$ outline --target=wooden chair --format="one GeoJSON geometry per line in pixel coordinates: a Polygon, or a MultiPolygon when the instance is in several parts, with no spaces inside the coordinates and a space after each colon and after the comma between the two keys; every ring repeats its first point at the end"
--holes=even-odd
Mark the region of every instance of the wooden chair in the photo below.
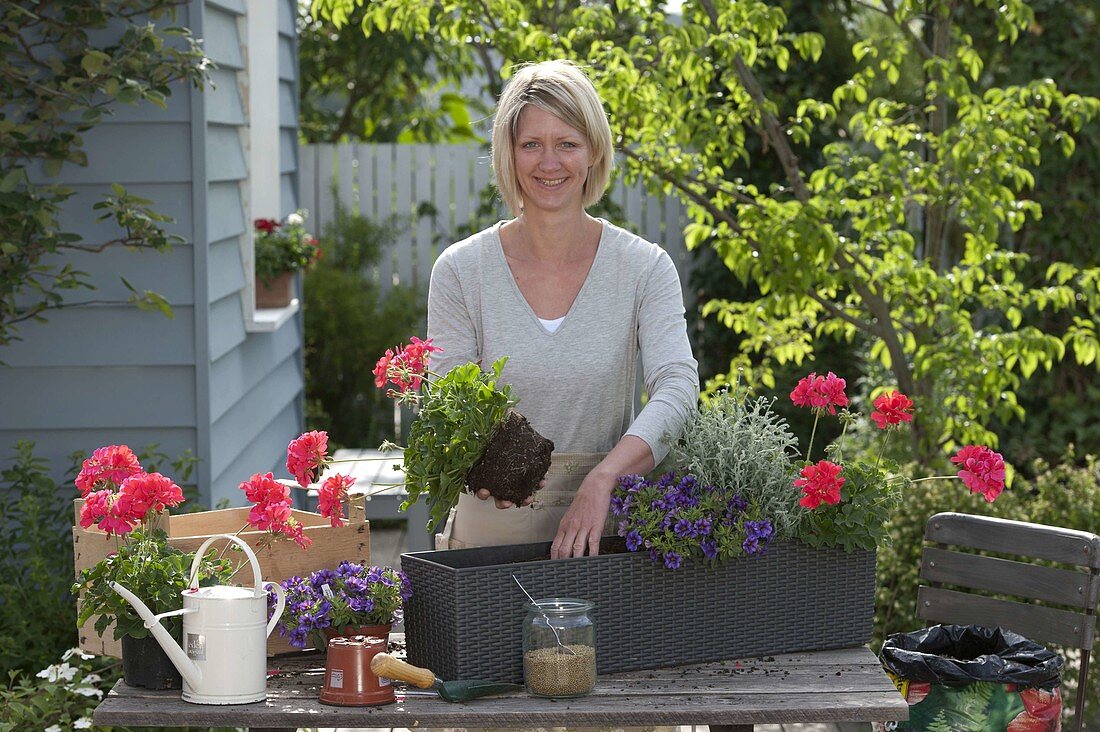
{"type": "Polygon", "coordinates": [[[1093,533],[1018,521],[955,513],[938,513],[926,522],[925,540],[933,544],[924,546],[920,575],[923,584],[918,591],[918,616],[928,622],[1005,627],[1039,643],[1080,649],[1081,661],[1074,716],[1075,730],[1082,730],[1090,656],[1096,637],[1096,615],[1100,590],[1100,537],[1093,533]],[[1033,560],[1046,560],[1066,566],[1056,567],[1035,564],[1033,560]],[[990,556],[973,552],[984,552],[1016,557],[990,556]],[[1024,600],[1001,599],[1008,596],[1024,600]]]}

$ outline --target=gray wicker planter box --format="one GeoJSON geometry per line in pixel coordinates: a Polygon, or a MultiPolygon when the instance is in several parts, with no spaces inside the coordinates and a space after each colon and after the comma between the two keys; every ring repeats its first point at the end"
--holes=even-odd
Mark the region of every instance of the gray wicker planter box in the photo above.
{"type": "MultiPolygon", "coordinates": [[[[875,581],[875,553],[812,548],[797,542],[776,542],[763,557],[745,557],[717,566],[686,565],[677,571],[653,564],[644,553],[619,553],[549,561],[550,542],[403,554],[401,563],[415,591],[404,613],[408,660],[431,670],[444,680],[475,678],[522,683],[522,627],[525,599],[510,575],[515,574],[534,597],[581,597],[595,602],[598,672],[607,673],[806,650],[820,650],[863,645],[871,639],[875,581]]],[[[605,536],[607,548],[617,539],[605,536]]]]}

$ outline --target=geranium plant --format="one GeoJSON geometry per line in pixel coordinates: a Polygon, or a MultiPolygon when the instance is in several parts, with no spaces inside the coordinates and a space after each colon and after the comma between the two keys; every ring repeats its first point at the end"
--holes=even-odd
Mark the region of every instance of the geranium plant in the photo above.
{"type": "MultiPolygon", "coordinates": [[[[184,553],[169,545],[166,533],[159,525],[166,508],[181,505],[184,496],[180,487],[159,473],[143,471],[135,454],[126,445],[113,445],[98,449],[84,461],[75,482],[83,497],[79,523],[84,528],[97,527],[116,542],[116,551],[93,566],[82,571],[72,590],[73,594],[83,593],[79,603],[78,623],[82,625],[94,615],[100,615],[94,627],[101,635],[111,621],[115,622],[114,637],[146,638],[150,632],[130,605],[110,587],[110,582],[117,582],[133,592],[156,614],[182,608],[181,592],[188,587],[193,555],[184,553]]],[[[212,550],[200,563],[200,582],[210,584],[228,580],[233,567],[228,560],[220,560],[212,550]]],[[[178,617],[171,617],[167,627],[178,636],[180,625],[178,617]]]]}
{"type": "Polygon", "coordinates": [[[802,492],[798,504],[806,510],[798,537],[814,546],[839,546],[845,549],[873,549],[885,538],[887,521],[896,509],[903,493],[921,481],[939,479],[960,479],[973,492],[992,502],[1005,488],[1005,466],[1002,456],[985,446],[964,446],[950,461],[960,466],[955,476],[931,476],[914,480],[903,474],[896,463],[884,457],[886,445],[893,433],[912,420],[914,405],[911,399],[897,390],[885,390],[874,399],[871,420],[884,434],[875,462],[844,460],[841,447],[845,432],[859,417],[847,409],[846,381],[830,372],[823,376],[812,373],[800,380],[789,396],[794,404],[814,411],[815,421],[803,466],[792,484],[802,492]],[[826,448],[827,458],[812,464],[809,459],[818,422],[826,414],[837,416],[843,423],[842,437],[826,448]]]}
{"type": "Polygon", "coordinates": [[[262,218],[254,220],[254,251],[256,276],[262,282],[269,282],[281,274],[306,269],[321,258],[322,254],[318,241],[305,228],[306,211],[300,210],[287,216],[284,221],[267,218],[262,218]]]}
{"type": "Polygon", "coordinates": [[[763,554],[775,533],[771,520],[760,516],[759,505],[751,506],[744,497],[729,490],[701,483],[694,475],[688,474],[679,477],[670,471],[655,481],[636,475],[621,476],[613,492],[610,508],[612,515],[618,518],[617,534],[625,539],[628,551],[647,550],[651,560],[670,569],[678,569],[688,560],[725,560],[738,556],[763,554]]]}
{"type": "MultiPolygon", "coordinates": [[[[344,561],[334,569],[324,569],[313,572],[308,579],[295,576],[281,582],[286,594],[286,606],[280,622],[280,633],[295,647],[304,648],[311,643],[319,650],[325,647],[324,632],[327,628],[336,633],[350,633],[360,626],[387,625],[401,621],[404,603],[413,595],[411,585],[405,573],[388,567],[370,566],[344,561]]],[[[269,595],[269,612],[274,606],[274,599],[269,595]]]]}
{"type": "MultiPolygon", "coordinates": [[[[464,489],[472,493],[484,487],[494,497],[519,505],[537,489],[549,466],[554,444],[532,428],[523,415],[512,408],[518,403],[509,386],[499,382],[507,358],[498,359],[487,372],[475,363],[462,364],[439,376],[428,369],[431,353],[441,350],[428,341],[413,337],[408,345],[386,351],[375,366],[376,385],[400,402],[418,409],[403,455],[405,485],[409,495],[402,508],[406,508],[425,493],[430,511],[429,530],[443,521],[464,489]]],[[[386,442],[383,449],[399,447],[386,442]]]]}

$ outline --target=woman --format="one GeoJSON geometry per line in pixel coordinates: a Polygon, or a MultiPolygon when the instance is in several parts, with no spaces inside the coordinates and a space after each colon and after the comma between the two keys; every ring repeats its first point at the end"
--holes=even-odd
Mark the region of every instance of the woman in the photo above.
{"type": "Polygon", "coordinates": [[[649,472],[668,450],[664,439],[676,436],[698,397],[698,367],[689,347],[679,279],[670,257],[658,247],[585,212],[603,196],[610,176],[613,150],[609,125],[597,92],[582,71],[570,62],[550,61],[520,68],[501,97],[493,126],[492,159],[497,188],[514,216],[447,248],[432,270],[428,303],[428,336],[444,351],[433,358],[433,370],[442,373],[461,363],[509,357],[503,376],[521,401],[519,408],[535,429],[556,444],[546,481],[529,504],[519,506],[463,493],[438,543],[443,548],[553,540],[551,558],[597,554],[607,520],[611,493],[619,475],[649,472]],[[640,356],[648,402],[636,419],[633,412],[637,361],[640,356]]]}

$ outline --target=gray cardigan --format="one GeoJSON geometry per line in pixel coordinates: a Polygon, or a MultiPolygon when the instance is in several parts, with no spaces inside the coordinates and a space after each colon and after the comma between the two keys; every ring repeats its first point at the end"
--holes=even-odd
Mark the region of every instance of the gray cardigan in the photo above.
{"type": "Polygon", "coordinates": [[[485,368],[502,355],[510,357],[502,375],[521,402],[517,407],[540,433],[554,441],[556,452],[592,453],[610,451],[626,433],[637,436],[649,445],[658,463],[668,452],[663,437],[677,435],[696,404],[699,390],[698,368],[687,337],[682,294],[674,264],[665,251],[631,233],[604,221],[597,252],[589,273],[564,320],[553,334],[545,329],[522,294],[506,262],[499,234],[501,222],[447,248],[434,263],[429,289],[427,334],[444,352],[433,355],[431,370],[441,374],[462,363],[481,360],[485,368]],[[640,356],[648,401],[636,419],[634,413],[636,365],[640,356]]]}

